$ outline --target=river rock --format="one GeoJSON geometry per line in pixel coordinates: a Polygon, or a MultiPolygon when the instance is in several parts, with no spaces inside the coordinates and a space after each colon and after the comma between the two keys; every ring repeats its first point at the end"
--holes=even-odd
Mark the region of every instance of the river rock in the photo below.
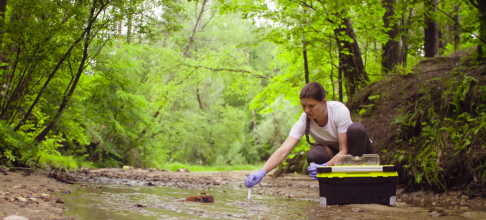
{"type": "Polygon", "coordinates": [[[30,220],[27,218],[22,216],[16,215],[9,215],[11,216],[4,217],[3,220],[30,220]]]}
{"type": "Polygon", "coordinates": [[[23,202],[27,202],[28,200],[22,197],[15,197],[16,200],[23,202]]]}
{"type": "Polygon", "coordinates": [[[190,172],[188,168],[187,167],[183,169],[177,169],[176,172],[190,172]]]}
{"type": "Polygon", "coordinates": [[[214,203],[214,197],[210,195],[206,195],[202,196],[191,196],[187,198],[186,199],[185,201],[195,202],[210,203],[214,203]]]}

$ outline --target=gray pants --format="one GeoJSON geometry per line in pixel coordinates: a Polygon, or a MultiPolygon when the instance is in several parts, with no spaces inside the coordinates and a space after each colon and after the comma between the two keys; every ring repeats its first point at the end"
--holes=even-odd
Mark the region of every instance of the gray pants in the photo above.
{"type": "MultiPolygon", "coordinates": [[[[353,122],[348,128],[347,132],[347,136],[348,154],[355,156],[361,156],[364,154],[372,154],[374,151],[372,144],[367,133],[366,129],[362,124],[358,122],[353,122]]],[[[328,162],[335,155],[340,151],[332,147],[325,146],[321,145],[316,145],[310,149],[307,155],[307,162],[309,163],[313,162],[317,164],[322,164],[328,162]]]]}

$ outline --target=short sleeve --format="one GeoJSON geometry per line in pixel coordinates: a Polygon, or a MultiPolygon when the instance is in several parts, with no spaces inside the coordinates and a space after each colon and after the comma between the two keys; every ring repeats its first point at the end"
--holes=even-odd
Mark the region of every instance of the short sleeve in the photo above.
{"type": "Polygon", "coordinates": [[[303,113],[299,119],[294,125],[291,130],[289,134],[289,136],[296,137],[294,138],[300,139],[302,138],[305,132],[305,113],[303,113]]]}
{"type": "Polygon", "coordinates": [[[343,104],[339,109],[337,113],[337,129],[338,133],[346,133],[349,126],[352,122],[350,115],[349,109],[343,104]]]}

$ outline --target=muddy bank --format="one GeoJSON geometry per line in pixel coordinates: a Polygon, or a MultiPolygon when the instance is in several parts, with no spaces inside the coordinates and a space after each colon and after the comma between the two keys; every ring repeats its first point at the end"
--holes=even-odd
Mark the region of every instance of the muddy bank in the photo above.
{"type": "MultiPolygon", "coordinates": [[[[193,188],[207,188],[219,186],[231,186],[246,187],[244,183],[248,175],[255,171],[191,172],[174,172],[160,171],[153,169],[133,169],[125,170],[117,168],[108,168],[95,170],[83,169],[76,175],[80,181],[98,183],[106,183],[132,185],[166,186],[171,187],[192,189],[193,188]]],[[[261,183],[256,185],[253,189],[253,193],[268,195],[273,195],[285,198],[289,198],[306,200],[319,202],[318,181],[312,181],[307,175],[299,174],[284,174],[276,178],[273,176],[274,172],[272,171],[265,177],[261,183]]],[[[474,197],[468,196],[466,191],[452,191],[441,193],[435,193],[431,191],[403,192],[403,188],[397,186],[397,202],[404,204],[411,204],[412,206],[435,207],[439,206],[454,210],[465,210],[477,208],[481,209],[486,208],[486,200],[480,197],[474,197]]]]}
{"type": "Polygon", "coordinates": [[[64,206],[63,201],[51,194],[60,192],[69,193],[71,189],[70,185],[59,182],[54,179],[47,177],[46,173],[35,172],[28,175],[20,171],[14,172],[7,171],[7,175],[0,174],[0,219],[14,214],[31,219],[56,219],[60,220],[65,219],[75,219],[72,217],[64,217],[63,213],[66,209],[64,206]]]}

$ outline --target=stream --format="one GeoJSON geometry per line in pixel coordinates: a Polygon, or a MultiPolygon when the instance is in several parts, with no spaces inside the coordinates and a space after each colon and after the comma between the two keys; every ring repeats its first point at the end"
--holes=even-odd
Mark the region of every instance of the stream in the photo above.
{"type": "Polygon", "coordinates": [[[56,195],[64,201],[68,210],[64,215],[69,216],[77,215],[83,219],[193,219],[198,218],[217,219],[249,219],[262,218],[266,219],[277,218],[287,218],[291,216],[298,216],[301,211],[314,202],[285,199],[253,193],[251,202],[247,202],[247,191],[238,187],[216,187],[209,189],[191,189],[164,187],[135,186],[104,184],[90,184],[89,187],[76,187],[71,194],[61,194],[56,195]],[[215,198],[215,203],[186,202],[185,198],[196,195],[202,194],[211,195],[215,198]],[[138,207],[139,204],[148,207],[138,207]]]}
{"type": "Polygon", "coordinates": [[[477,208],[466,206],[433,206],[429,204],[416,205],[414,201],[400,202],[394,207],[373,204],[361,205],[331,206],[319,206],[318,201],[279,197],[272,195],[266,195],[256,192],[252,193],[252,202],[247,202],[247,189],[240,186],[221,186],[194,188],[182,188],[166,186],[151,186],[127,184],[110,184],[90,183],[75,186],[70,194],[57,193],[56,196],[63,200],[68,210],[64,214],[68,216],[77,216],[83,219],[188,219],[322,219],[406,219],[414,218],[466,219],[486,219],[486,211],[484,207],[477,208]],[[211,195],[215,198],[215,203],[186,202],[185,198],[202,194],[211,195]]]}

